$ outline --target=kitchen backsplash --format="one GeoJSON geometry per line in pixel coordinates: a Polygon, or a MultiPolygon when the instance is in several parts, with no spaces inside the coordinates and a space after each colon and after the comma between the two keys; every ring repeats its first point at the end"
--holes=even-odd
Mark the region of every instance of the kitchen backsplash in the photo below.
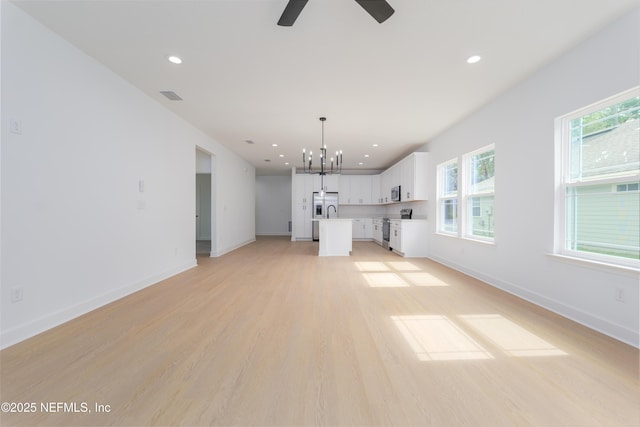
{"type": "Polygon", "coordinates": [[[428,201],[418,201],[414,202],[398,203],[384,205],[340,205],[340,217],[345,218],[379,218],[383,217],[394,218],[400,218],[400,210],[404,208],[411,208],[413,211],[412,219],[426,219],[427,215],[428,201]]]}

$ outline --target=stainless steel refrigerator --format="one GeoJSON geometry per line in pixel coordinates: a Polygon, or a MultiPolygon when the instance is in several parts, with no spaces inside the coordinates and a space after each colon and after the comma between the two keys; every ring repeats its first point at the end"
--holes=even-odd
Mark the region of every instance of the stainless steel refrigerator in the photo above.
{"type": "MultiPolygon", "coordinates": [[[[324,192],[323,196],[318,192],[313,192],[313,218],[316,219],[325,218],[323,219],[332,218],[338,218],[338,192],[324,192]]],[[[313,241],[319,241],[319,225],[318,221],[312,221],[312,237],[313,241]]]]}

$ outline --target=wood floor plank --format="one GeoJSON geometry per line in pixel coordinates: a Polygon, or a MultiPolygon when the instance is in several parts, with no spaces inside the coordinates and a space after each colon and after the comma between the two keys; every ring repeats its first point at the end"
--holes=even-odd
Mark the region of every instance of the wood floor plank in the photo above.
{"type": "Polygon", "coordinates": [[[135,425],[233,425],[278,426],[306,425],[499,426],[636,426],[640,424],[640,383],[638,379],[638,350],[429,260],[401,258],[370,242],[354,242],[352,257],[317,257],[318,244],[269,236],[219,258],[199,258],[199,266],[0,352],[0,395],[3,402],[33,402],[38,405],[35,413],[1,413],[1,426],[56,425],[60,426],[135,425]],[[40,402],[86,403],[92,412],[41,411],[40,402]],[[109,405],[109,412],[96,412],[95,403],[109,405]]]}

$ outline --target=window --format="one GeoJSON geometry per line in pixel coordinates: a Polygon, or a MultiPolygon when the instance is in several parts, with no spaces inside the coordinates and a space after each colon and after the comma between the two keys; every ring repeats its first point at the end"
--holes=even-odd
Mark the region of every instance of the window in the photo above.
{"type": "Polygon", "coordinates": [[[558,197],[556,203],[558,211],[556,229],[558,251],[571,256],[620,264],[638,266],[640,257],[640,89],[635,89],[560,118],[556,121],[559,173],[558,197]]]}
{"type": "Polygon", "coordinates": [[[631,191],[638,191],[639,189],[639,183],[628,183],[626,184],[618,184],[616,187],[616,191],[620,192],[631,191]]]}
{"type": "Polygon", "coordinates": [[[441,233],[491,242],[494,238],[494,187],[495,165],[495,147],[491,145],[462,156],[461,161],[454,159],[438,165],[437,175],[438,179],[437,196],[438,201],[437,230],[441,233]],[[459,164],[464,166],[461,175],[459,169],[459,164]],[[459,200],[461,201],[459,210],[459,200]]]}
{"type": "Polygon", "coordinates": [[[452,160],[438,166],[438,230],[444,233],[457,234],[458,230],[458,165],[457,160],[452,160]]]}
{"type": "Polygon", "coordinates": [[[493,240],[494,236],[494,186],[495,164],[495,153],[494,146],[490,145],[474,152],[468,154],[463,157],[466,174],[464,190],[466,210],[465,221],[465,237],[484,240],[493,240]]]}

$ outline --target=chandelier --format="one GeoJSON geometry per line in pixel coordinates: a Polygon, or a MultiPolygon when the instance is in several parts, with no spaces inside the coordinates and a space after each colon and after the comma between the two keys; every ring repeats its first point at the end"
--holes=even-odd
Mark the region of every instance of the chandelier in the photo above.
{"type": "MultiPolygon", "coordinates": [[[[335,156],[335,170],[334,167],[334,157],[331,157],[329,167],[327,164],[327,148],[324,142],[324,122],[326,121],[326,117],[320,117],[319,119],[322,124],[322,135],[321,140],[319,169],[315,170],[313,168],[313,156],[312,151],[309,151],[308,162],[306,155],[306,149],[303,149],[302,156],[304,172],[310,174],[317,173],[322,177],[328,174],[341,173],[343,161],[342,158],[342,150],[336,151],[335,156]]],[[[323,184],[321,188],[325,188],[323,184]]]]}

